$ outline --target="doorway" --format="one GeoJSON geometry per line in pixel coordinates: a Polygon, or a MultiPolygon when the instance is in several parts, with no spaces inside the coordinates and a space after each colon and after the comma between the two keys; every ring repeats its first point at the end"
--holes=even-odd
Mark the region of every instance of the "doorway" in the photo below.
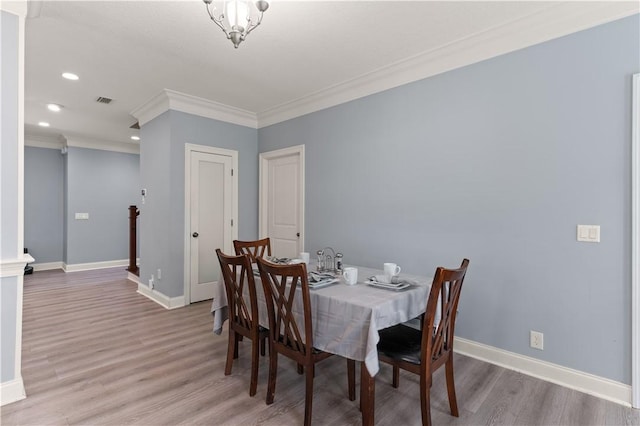
{"type": "Polygon", "coordinates": [[[185,144],[185,301],[192,303],[213,298],[215,286],[220,282],[221,276],[219,264],[214,251],[220,247],[226,254],[233,251],[233,240],[237,238],[237,215],[238,197],[237,172],[238,153],[235,151],[196,145],[185,144]]]}
{"type": "Polygon", "coordinates": [[[260,154],[259,222],[259,230],[260,238],[269,237],[271,241],[272,254],[279,257],[285,257],[296,258],[304,248],[304,163],[304,145],[292,147],[260,154]]]}

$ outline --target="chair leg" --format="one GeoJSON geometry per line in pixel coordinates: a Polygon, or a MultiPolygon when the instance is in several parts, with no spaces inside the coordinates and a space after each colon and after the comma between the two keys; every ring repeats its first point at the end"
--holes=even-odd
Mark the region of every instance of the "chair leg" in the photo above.
{"type": "Polygon", "coordinates": [[[238,348],[239,341],[241,341],[243,336],[238,334],[239,333],[233,333],[235,334],[234,345],[234,354],[233,358],[236,359],[238,358],[239,354],[239,346],[238,348]]]}
{"type": "Polygon", "coordinates": [[[457,404],[457,400],[456,396],[454,378],[453,357],[453,353],[450,353],[449,358],[445,365],[446,378],[448,395],[449,403],[451,412],[453,416],[458,417],[459,415],[457,404]]]}
{"type": "Polygon", "coordinates": [[[255,396],[257,389],[258,374],[259,356],[259,347],[260,343],[256,336],[255,340],[252,340],[251,379],[249,392],[250,396],[255,396]]]}
{"type": "Polygon", "coordinates": [[[225,375],[230,375],[232,370],[233,359],[237,357],[236,355],[237,347],[237,334],[232,330],[230,330],[229,333],[228,343],[227,356],[225,367],[225,375]]]}
{"type": "Polygon", "coordinates": [[[261,356],[265,356],[266,340],[266,338],[262,338],[260,341],[260,352],[261,356]]]}
{"type": "Polygon", "coordinates": [[[304,374],[304,366],[302,364],[298,364],[297,367],[297,373],[301,375],[304,374]]]}
{"type": "Polygon", "coordinates": [[[315,368],[314,364],[310,364],[312,365],[307,366],[306,373],[306,378],[305,401],[305,411],[304,426],[311,426],[312,413],[313,391],[313,382],[314,378],[315,368]]]}
{"type": "Polygon", "coordinates": [[[394,365],[393,366],[393,370],[392,385],[394,388],[398,388],[399,386],[399,372],[400,370],[398,366],[394,365]]]}
{"type": "Polygon", "coordinates": [[[271,345],[270,348],[270,359],[268,385],[266,399],[266,404],[269,405],[274,402],[274,396],[276,383],[277,373],[277,359],[278,355],[275,350],[271,350],[271,345]]]}
{"type": "Polygon", "coordinates": [[[430,398],[431,380],[426,378],[421,377],[420,384],[421,405],[422,425],[425,426],[431,426],[430,402],[430,398]]]}
{"type": "Polygon", "coordinates": [[[347,359],[348,384],[348,393],[350,401],[355,401],[356,398],[355,393],[355,360],[347,359]]]}

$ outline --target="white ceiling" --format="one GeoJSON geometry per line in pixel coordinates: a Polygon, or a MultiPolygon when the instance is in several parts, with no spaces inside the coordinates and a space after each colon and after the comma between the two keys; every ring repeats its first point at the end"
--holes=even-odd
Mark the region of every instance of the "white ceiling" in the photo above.
{"type": "Polygon", "coordinates": [[[366,95],[638,12],[638,2],[446,1],[274,1],[264,16],[263,22],[237,49],[209,19],[202,0],[188,1],[54,1],[30,2],[30,17],[26,21],[25,46],[25,127],[28,141],[64,138],[92,143],[133,143],[129,137],[137,132],[128,128],[137,120],[130,114],[166,89],[247,111],[255,116],[255,126],[259,127],[366,95]],[[78,74],[81,80],[73,82],[60,78],[65,70],[78,74]],[[47,111],[46,103],[60,103],[64,109],[58,113],[47,111]],[[100,96],[114,99],[110,105],[99,104],[95,100],[100,96]],[[46,130],[37,126],[38,121],[48,121],[52,126],[46,130]]]}

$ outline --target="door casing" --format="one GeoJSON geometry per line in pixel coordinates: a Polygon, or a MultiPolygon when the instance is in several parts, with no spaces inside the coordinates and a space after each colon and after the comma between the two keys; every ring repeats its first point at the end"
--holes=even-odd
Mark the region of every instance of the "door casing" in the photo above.
{"type": "MultiPolygon", "coordinates": [[[[184,240],[184,300],[185,306],[190,304],[191,296],[191,236],[190,232],[191,200],[190,182],[191,172],[191,152],[200,152],[226,156],[230,156],[232,161],[232,168],[235,177],[232,182],[232,196],[231,207],[232,211],[231,215],[233,224],[231,228],[231,240],[238,239],[238,151],[214,147],[185,143],[185,187],[184,240]]],[[[212,261],[217,261],[213,252],[212,257],[212,261]]]]}

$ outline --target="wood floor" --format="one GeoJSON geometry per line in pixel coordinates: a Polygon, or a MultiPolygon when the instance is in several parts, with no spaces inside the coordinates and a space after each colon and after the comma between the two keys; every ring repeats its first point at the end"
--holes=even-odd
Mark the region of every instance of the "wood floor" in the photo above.
{"type": "MultiPolygon", "coordinates": [[[[82,272],[43,271],[24,277],[23,377],[28,398],[1,408],[1,425],[196,425],[302,425],[304,412],[304,377],[297,374],[295,366],[281,357],[274,405],[265,405],[268,358],[261,358],[257,396],[249,397],[249,343],[241,343],[239,357],[230,376],[223,375],[227,335],[213,335],[209,301],[169,311],[136,293],[136,285],[126,279],[126,271],[117,269],[82,272]]],[[[460,418],[453,418],[449,413],[443,369],[435,377],[432,392],[432,417],[435,425],[640,425],[640,412],[467,357],[456,355],[455,373],[460,418]]],[[[347,399],[346,364],[340,357],[333,357],[317,365],[312,422],[316,425],[359,425],[361,418],[357,403],[347,399]]],[[[399,390],[391,388],[391,369],[383,365],[376,382],[376,425],[420,425],[418,378],[402,373],[399,390]]]]}

